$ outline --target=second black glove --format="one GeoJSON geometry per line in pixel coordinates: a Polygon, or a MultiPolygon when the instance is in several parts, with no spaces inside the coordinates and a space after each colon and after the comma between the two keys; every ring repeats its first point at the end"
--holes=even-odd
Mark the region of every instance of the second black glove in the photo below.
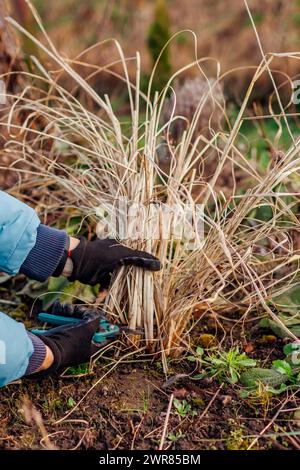
{"type": "Polygon", "coordinates": [[[73,316],[80,319],[79,323],[65,325],[54,328],[43,334],[37,335],[52,351],[54,358],[53,364],[47,369],[27,376],[28,379],[35,380],[68,367],[78,365],[89,361],[90,357],[100,348],[92,341],[94,334],[99,328],[99,322],[101,314],[93,310],[77,308],[73,316]]]}

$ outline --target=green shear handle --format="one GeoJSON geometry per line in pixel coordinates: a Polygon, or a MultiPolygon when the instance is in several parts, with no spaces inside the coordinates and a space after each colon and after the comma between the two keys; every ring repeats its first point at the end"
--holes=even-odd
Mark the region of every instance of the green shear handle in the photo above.
{"type": "MultiPolygon", "coordinates": [[[[99,322],[99,331],[95,333],[93,337],[93,341],[98,344],[105,343],[109,339],[113,338],[121,333],[120,326],[109,323],[106,319],[101,318],[99,322]]],[[[43,323],[47,323],[52,325],[59,326],[70,324],[75,324],[81,321],[79,318],[56,315],[43,312],[38,315],[38,320],[43,323]]],[[[34,329],[30,331],[36,335],[43,334],[49,331],[49,329],[34,329]]]]}

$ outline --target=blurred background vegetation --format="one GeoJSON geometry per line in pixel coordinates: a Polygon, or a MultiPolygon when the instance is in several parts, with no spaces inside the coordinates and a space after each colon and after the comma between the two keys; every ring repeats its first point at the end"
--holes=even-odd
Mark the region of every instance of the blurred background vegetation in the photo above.
{"type": "MultiPolygon", "coordinates": [[[[107,93],[110,97],[114,109],[126,121],[128,114],[128,95],[125,84],[117,77],[124,74],[114,39],[119,41],[126,57],[130,78],[134,83],[136,71],[135,53],[139,51],[141,58],[141,89],[146,91],[153,66],[159,57],[153,84],[153,90],[161,90],[172,74],[197,59],[201,60],[201,67],[208,77],[220,78],[227,104],[227,111],[233,122],[262,56],[251,22],[243,1],[236,0],[143,0],[53,0],[48,3],[43,0],[33,0],[48,34],[60,53],[71,59],[77,59],[77,64],[73,64],[80,74],[89,80],[94,89],[102,96],[107,93]],[[103,67],[103,71],[94,73],[93,65],[103,67]],[[169,45],[160,53],[171,37],[169,45]],[[109,73],[104,69],[109,66],[109,73]]],[[[269,74],[265,72],[257,82],[249,100],[246,112],[250,120],[242,124],[241,134],[245,139],[245,151],[251,159],[259,155],[259,164],[264,170],[268,167],[270,153],[287,149],[291,142],[284,125],[280,139],[276,140],[278,125],[274,119],[251,121],[256,116],[269,114],[272,105],[272,112],[280,111],[269,74]]],[[[254,19],[264,53],[300,51],[300,0],[249,0],[248,4],[254,19]]],[[[300,78],[300,64],[297,57],[273,57],[271,65],[272,73],[285,109],[292,116],[298,109],[290,102],[292,94],[291,81],[300,78]]],[[[9,0],[7,4],[11,15],[28,30],[45,42],[44,38],[25,0],[9,0]]],[[[20,57],[24,58],[30,68],[29,54],[38,55],[44,63],[50,60],[24,36],[20,36],[20,57]]],[[[180,80],[199,76],[199,69],[196,65],[180,75],[180,80]]],[[[288,119],[294,134],[299,135],[298,115],[288,119]]],[[[62,79],[65,86],[70,77],[63,75],[62,79]]]]}
{"type": "MultiPolygon", "coordinates": [[[[224,81],[226,94],[231,100],[240,101],[253,74],[253,67],[257,66],[261,60],[261,54],[243,0],[189,0],[184,2],[180,0],[84,0],[53,0],[49,3],[42,0],[33,1],[39,12],[47,31],[60,51],[72,58],[97,42],[113,38],[119,40],[127,57],[133,57],[137,50],[141,53],[143,77],[145,83],[154,63],[167,40],[175,33],[182,30],[192,30],[197,38],[196,51],[192,32],[187,32],[177,35],[162,55],[156,77],[159,85],[163,85],[170,74],[194,60],[197,51],[198,58],[211,57],[202,64],[208,75],[216,76],[216,66],[219,61],[222,73],[229,72],[224,81]]],[[[248,0],[265,52],[277,52],[298,51],[300,47],[300,0],[248,0]]],[[[297,60],[279,58],[271,62],[277,84],[286,81],[285,73],[294,78],[299,74],[300,66],[297,60]]],[[[10,0],[11,13],[15,17],[33,33],[38,34],[38,28],[24,0],[10,0]]],[[[110,63],[113,57],[117,58],[116,48],[113,42],[107,42],[104,46],[93,48],[85,56],[86,61],[103,65],[110,63]]],[[[273,89],[268,75],[262,77],[260,84],[255,90],[255,98],[263,101],[273,89]]],[[[119,81],[113,82],[111,77],[103,72],[103,77],[95,84],[99,92],[110,92],[118,85],[119,81]]],[[[33,46],[26,39],[22,46],[22,52],[30,54],[33,46]]],[[[197,68],[189,69],[189,75],[197,75],[197,68]]],[[[132,75],[136,67],[132,62],[132,75]]]]}

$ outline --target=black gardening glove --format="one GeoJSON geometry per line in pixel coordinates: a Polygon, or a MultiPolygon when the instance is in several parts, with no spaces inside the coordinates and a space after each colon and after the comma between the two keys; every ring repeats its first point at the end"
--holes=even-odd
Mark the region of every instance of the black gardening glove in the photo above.
{"type": "Polygon", "coordinates": [[[77,280],[84,284],[95,285],[100,283],[101,287],[105,288],[109,287],[111,274],[117,268],[123,266],[135,266],[154,271],[161,269],[161,264],[159,260],[152,255],[143,251],[133,250],[121,244],[113,239],[97,239],[92,241],[88,241],[82,237],[78,246],[71,252],[71,256],[74,266],[72,274],[69,278],[70,282],[77,280]]]}
{"type": "MultiPolygon", "coordinates": [[[[52,329],[45,333],[37,335],[51,350],[55,360],[49,369],[26,376],[30,379],[37,379],[66,368],[70,366],[78,365],[89,361],[90,357],[99,349],[96,344],[92,342],[93,335],[98,330],[101,314],[94,310],[90,310],[82,307],[78,307],[74,311],[72,307],[72,316],[80,319],[79,323],[60,326],[52,329]]],[[[67,309],[60,313],[66,316],[67,309]]]]}

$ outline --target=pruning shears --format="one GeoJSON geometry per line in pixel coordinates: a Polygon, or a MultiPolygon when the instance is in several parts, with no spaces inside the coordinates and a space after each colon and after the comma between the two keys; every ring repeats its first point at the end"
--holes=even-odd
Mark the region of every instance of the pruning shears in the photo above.
{"type": "MultiPolygon", "coordinates": [[[[98,331],[94,334],[93,338],[93,342],[102,346],[107,344],[107,343],[123,333],[138,335],[143,333],[144,329],[139,329],[133,330],[126,326],[114,324],[109,322],[104,316],[101,316],[99,322],[99,327],[98,331]]],[[[74,310],[74,306],[68,306],[69,315],[68,316],[61,314],[55,314],[43,312],[37,315],[37,319],[42,323],[46,323],[50,325],[56,326],[60,326],[74,324],[78,323],[82,320],[72,315],[72,307],[74,310]]],[[[32,333],[37,335],[44,334],[47,332],[51,332],[51,328],[49,329],[35,329],[31,330],[32,333]]],[[[65,306],[62,306],[61,310],[63,314],[65,306]]],[[[58,305],[55,308],[56,313],[58,310],[58,305]]]]}

